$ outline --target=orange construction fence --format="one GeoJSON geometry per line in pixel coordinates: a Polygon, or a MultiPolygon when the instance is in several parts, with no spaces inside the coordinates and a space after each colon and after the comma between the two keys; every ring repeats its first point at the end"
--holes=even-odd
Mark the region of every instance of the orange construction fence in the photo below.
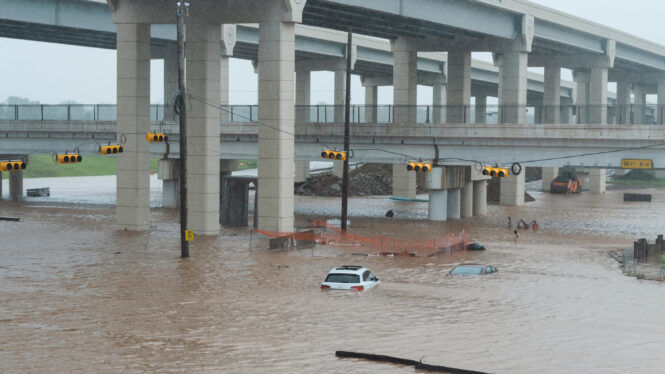
{"type": "Polygon", "coordinates": [[[308,241],[316,244],[332,246],[348,249],[358,253],[381,255],[412,256],[429,257],[441,254],[449,254],[454,251],[465,250],[469,242],[467,233],[463,230],[456,234],[449,234],[442,237],[427,239],[416,239],[394,238],[382,236],[374,237],[362,236],[343,232],[340,228],[328,224],[320,219],[309,224],[314,230],[306,232],[295,232],[291,233],[256,230],[256,232],[272,238],[286,238],[301,241],[308,241]]]}

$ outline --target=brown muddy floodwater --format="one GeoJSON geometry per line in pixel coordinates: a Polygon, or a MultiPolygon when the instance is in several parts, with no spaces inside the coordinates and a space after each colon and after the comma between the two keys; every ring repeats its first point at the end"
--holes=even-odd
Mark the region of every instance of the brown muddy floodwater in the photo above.
{"type": "MultiPolygon", "coordinates": [[[[463,227],[489,249],[483,253],[467,252],[432,258],[358,257],[342,249],[324,247],[280,253],[268,253],[265,240],[251,237],[246,229],[224,229],[218,237],[196,237],[188,260],[179,259],[177,210],[152,209],[152,230],[147,233],[115,232],[113,206],[42,201],[0,202],[0,216],[21,216],[21,222],[0,222],[0,365],[2,373],[85,372],[135,373],[159,371],[217,373],[414,373],[414,368],[334,357],[336,349],[396,356],[441,365],[499,373],[662,373],[665,366],[665,284],[626,277],[606,252],[627,247],[638,237],[654,238],[665,231],[665,191],[648,190],[655,195],[653,203],[622,203],[622,191],[608,191],[606,195],[557,196],[531,191],[538,200],[523,207],[488,206],[488,216],[446,223],[426,222],[427,204],[399,203],[382,198],[351,198],[351,232],[402,237],[427,237],[463,227]],[[369,267],[383,282],[376,288],[365,293],[325,292],[318,285],[333,266],[355,263],[369,267]],[[461,261],[495,265],[500,272],[486,277],[452,277],[445,274],[461,261]],[[539,220],[540,232],[522,232],[517,242],[507,226],[507,217],[539,220]],[[395,219],[382,217],[388,208],[396,211],[395,219]]],[[[308,219],[337,215],[339,200],[297,197],[298,225],[305,225],[308,219]]]]}

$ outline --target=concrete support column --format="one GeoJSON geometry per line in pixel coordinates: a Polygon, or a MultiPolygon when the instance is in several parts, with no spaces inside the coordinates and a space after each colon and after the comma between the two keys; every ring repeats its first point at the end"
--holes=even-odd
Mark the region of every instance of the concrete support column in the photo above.
{"type": "Polygon", "coordinates": [[[657,82],[657,104],[656,123],[659,125],[665,125],[665,81],[657,82]]]}
{"type": "Polygon", "coordinates": [[[623,125],[630,124],[631,102],[631,87],[630,83],[626,82],[625,80],[617,81],[617,97],[616,104],[617,114],[616,112],[617,119],[616,124],[623,125]]]}
{"type": "Polygon", "coordinates": [[[117,24],[117,136],[126,138],[124,152],[117,155],[117,229],[122,230],[133,230],[137,231],[148,230],[150,225],[149,196],[149,181],[150,159],[149,146],[145,139],[145,133],[149,131],[150,116],[149,111],[150,89],[150,24],[117,24]]]}
{"type": "MultiPolygon", "coordinates": [[[[219,218],[220,164],[219,111],[212,106],[193,100],[188,114],[187,129],[188,158],[187,165],[188,223],[190,229],[201,235],[217,235],[220,229],[219,218]]],[[[193,23],[187,27],[187,89],[192,96],[200,98],[210,103],[220,102],[220,87],[221,25],[193,23]]]]}
{"type": "Polygon", "coordinates": [[[589,95],[590,75],[585,71],[574,70],[574,80],[576,81],[577,95],[575,104],[577,109],[576,114],[576,120],[577,124],[589,124],[589,113],[588,109],[589,101],[589,95]]]}
{"type": "MultiPolygon", "coordinates": [[[[165,49],[163,76],[164,92],[164,98],[163,102],[165,106],[172,102],[172,99],[176,94],[178,90],[178,61],[177,48],[174,46],[165,49]]],[[[167,119],[171,120],[175,120],[176,118],[167,115],[167,119]]],[[[166,109],[164,113],[167,113],[166,109]]]]}
{"type": "Polygon", "coordinates": [[[365,86],[365,123],[377,123],[377,114],[378,92],[378,86],[365,86]]]}
{"type": "Polygon", "coordinates": [[[429,190],[428,217],[429,221],[447,221],[447,214],[448,210],[447,206],[448,200],[448,190],[442,189],[436,190],[429,190]]]}
{"type": "Polygon", "coordinates": [[[503,113],[501,123],[526,124],[527,84],[527,71],[528,53],[521,51],[507,51],[503,53],[501,71],[502,76],[501,89],[500,93],[501,97],[502,108],[500,108],[500,113],[503,113]]]}
{"type": "Polygon", "coordinates": [[[544,123],[549,124],[560,124],[561,108],[561,98],[560,94],[561,86],[561,69],[559,65],[549,64],[544,67],[544,95],[543,99],[544,109],[544,123]]]}
{"type": "Polygon", "coordinates": [[[294,231],[294,136],[294,96],[295,24],[291,22],[282,22],[280,2],[272,1],[265,5],[266,21],[261,22],[259,28],[259,120],[270,126],[259,126],[258,149],[259,156],[258,163],[259,194],[258,201],[258,229],[271,231],[290,232],[294,231]]]}
{"type": "Polygon", "coordinates": [[[180,165],[180,159],[160,159],[158,162],[158,177],[162,182],[163,186],[162,203],[163,208],[178,208],[180,205],[180,185],[179,181],[180,165]]]}
{"type": "Polygon", "coordinates": [[[416,124],[417,116],[417,51],[412,50],[406,41],[397,38],[392,44],[392,49],[394,58],[393,75],[393,86],[394,92],[393,96],[394,108],[394,123],[403,124],[416,124]]]}
{"type": "Polygon", "coordinates": [[[453,189],[448,189],[447,196],[447,219],[460,219],[461,215],[461,189],[457,188],[453,189]]]}
{"type": "Polygon", "coordinates": [[[417,188],[416,179],[416,172],[412,171],[408,171],[403,164],[393,164],[393,181],[392,192],[393,196],[407,198],[416,199],[416,186],[417,188]]]}
{"type": "Polygon", "coordinates": [[[486,123],[487,107],[487,95],[475,95],[475,123],[482,124],[486,123]]]}
{"type": "Polygon", "coordinates": [[[23,189],[23,171],[13,171],[8,173],[9,175],[9,194],[11,200],[21,200],[24,198],[23,189]]]}
{"type": "Polygon", "coordinates": [[[479,181],[473,181],[473,216],[481,216],[486,215],[487,211],[487,180],[483,180],[479,181]]]}
{"type": "MultiPolygon", "coordinates": [[[[295,100],[296,110],[295,114],[296,116],[295,121],[298,123],[306,123],[310,122],[310,110],[309,106],[311,105],[311,72],[307,70],[301,70],[296,72],[296,96],[295,100]]],[[[336,79],[334,83],[338,83],[336,79]]],[[[338,114],[336,110],[334,114],[338,114]]]]}
{"type": "Polygon", "coordinates": [[[345,119],[345,106],[346,84],[346,71],[342,70],[338,70],[334,72],[334,123],[344,123],[345,119]]]}
{"type": "Polygon", "coordinates": [[[332,174],[337,177],[340,178],[344,177],[343,176],[343,162],[339,161],[333,161],[333,165],[332,174]]]}
{"type": "Polygon", "coordinates": [[[645,124],[646,120],[645,116],[646,96],[646,88],[641,84],[635,84],[633,88],[634,92],[633,120],[632,124],[645,124]]]}
{"type": "Polygon", "coordinates": [[[607,124],[607,107],[608,69],[604,68],[594,67],[591,71],[589,91],[589,122],[592,124],[607,124]]]}
{"type": "Polygon", "coordinates": [[[295,161],[295,182],[303,182],[308,178],[310,177],[310,162],[308,161],[295,161]]]}
{"type": "Polygon", "coordinates": [[[572,99],[566,98],[562,98],[560,104],[560,119],[559,123],[562,124],[570,124],[572,120],[572,115],[573,103],[572,99]]]}
{"type": "Polygon", "coordinates": [[[557,177],[559,172],[559,168],[553,167],[542,167],[541,176],[542,176],[541,181],[541,190],[545,192],[550,192],[551,188],[551,183],[553,179],[557,177]]]}
{"type": "MultiPolygon", "coordinates": [[[[222,55],[220,59],[220,102],[222,107],[228,110],[229,105],[230,93],[230,81],[229,77],[230,71],[230,66],[229,57],[222,55]]],[[[229,117],[229,113],[225,111],[220,112],[221,119],[221,123],[228,123],[229,117]]]]}
{"type": "Polygon", "coordinates": [[[602,194],[606,192],[606,169],[589,169],[589,189],[590,193],[595,194],[602,194]]]}
{"type": "Polygon", "coordinates": [[[510,174],[509,178],[501,178],[500,195],[500,205],[505,206],[523,206],[525,201],[524,199],[525,187],[525,172],[523,172],[518,175],[510,174]]]}
{"type": "Polygon", "coordinates": [[[448,79],[447,102],[447,123],[461,124],[470,122],[471,75],[471,51],[455,50],[448,52],[448,79]]]}
{"type": "Polygon", "coordinates": [[[464,186],[461,190],[461,218],[467,218],[473,216],[473,208],[474,186],[474,181],[466,180],[464,186]]]}
{"type": "Polygon", "coordinates": [[[435,83],[433,86],[433,97],[432,120],[432,124],[441,124],[446,122],[446,115],[447,93],[447,84],[443,83],[435,83]]]}

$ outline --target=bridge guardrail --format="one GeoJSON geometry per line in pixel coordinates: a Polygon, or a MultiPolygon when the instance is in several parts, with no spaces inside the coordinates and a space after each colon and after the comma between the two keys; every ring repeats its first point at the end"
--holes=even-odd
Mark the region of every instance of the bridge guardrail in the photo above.
{"type": "MultiPolygon", "coordinates": [[[[461,106],[447,105],[443,106],[427,105],[408,106],[392,105],[352,105],[350,112],[350,123],[377,123],[414,122],[408,119],[415,118],[415,122],[424,124],[471,123],[499,124],[507,110],[514,110],[515,106],[499,105],[472,105],[461,106]]],[[[590,119],[596,117],[598,110],[607,109],[607,124],[665,124],[665,107],[650,104],[644,105],[632,104],[623,106],[619,105],[597,106],[592,105],[528,106],[521,107],[526,113],[526,124],[551,123],[558,117],[557,124],[595,124],[590,119]]],[[[0,104],[0,120],[19,121],[116,121],[116,104],[0,104]]],[[[322,105],[295,105],[296,123],[344,123],[344,106],[320,104],[322,105]]],[[[229,105],[220,109],[220,122],[232,123],[257,122],[259,115],[258,105],[229,105]]],[[[154,104],[150,106],[150,121],[176,121],[177,117],[169,105],[154,104]]]]}

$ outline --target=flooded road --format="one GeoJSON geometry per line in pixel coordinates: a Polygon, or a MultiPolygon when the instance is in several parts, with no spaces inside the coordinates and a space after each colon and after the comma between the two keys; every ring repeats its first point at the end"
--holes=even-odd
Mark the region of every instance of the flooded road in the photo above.
{"type": "MultiPolygon", "coordinates": [[[[634,239],[665,233],[665,191],[648,190],[655,195],[652,203],[623,203],[621,191],[610,191],[605,195],[557,196],[529,191],[538,200],[523,207],[488,206],[488,216],[444,223],[426,222],[427,203],[399,203],[380,197],[350,199],[351,229],[354,233],[403,237],[429,237],[462,227],[489,249],[483,253],[467,252],[431,258],[359,257],[341,249],[324,247],[280,253],[267,253],[265,241],[243,229],[224,229],[218,237],[196,237],[188,260],[179,259],[177,210],[152,208],[150,233],[115,232],[115,208],[104,204],[72,204],[63,199],[16,202],[0,201],[0,215],[21,217],[21,222],[0,222],[0,361],[3,372],[142,372],[165,371],[213,373],[414,373],[413,368],[334,357],[335,349],[398,356],[434,364],[498,373],[662,373],[665,328],[661,315],[665,307],[664,284],[625,277],[606,251],[632,246],[634,239]],[[331,268],[343,264],[367,265],[383,283],[366,293],[323,292],[317,286],[331,268]],[[446,273],[461,261],[496,265],[500,272],[486,277],[450,277],[446,273]],[[521,232],[518,241],[507,227],[507,217],[539,221],[539,232],[521,232]],[[382,217],[389,208],[396,212],[394,220],[382,217]]],[[[297,225],[304,226],[310,219],[336,216],[340,208],[338,199],[296,197],[297,225]]]]}

